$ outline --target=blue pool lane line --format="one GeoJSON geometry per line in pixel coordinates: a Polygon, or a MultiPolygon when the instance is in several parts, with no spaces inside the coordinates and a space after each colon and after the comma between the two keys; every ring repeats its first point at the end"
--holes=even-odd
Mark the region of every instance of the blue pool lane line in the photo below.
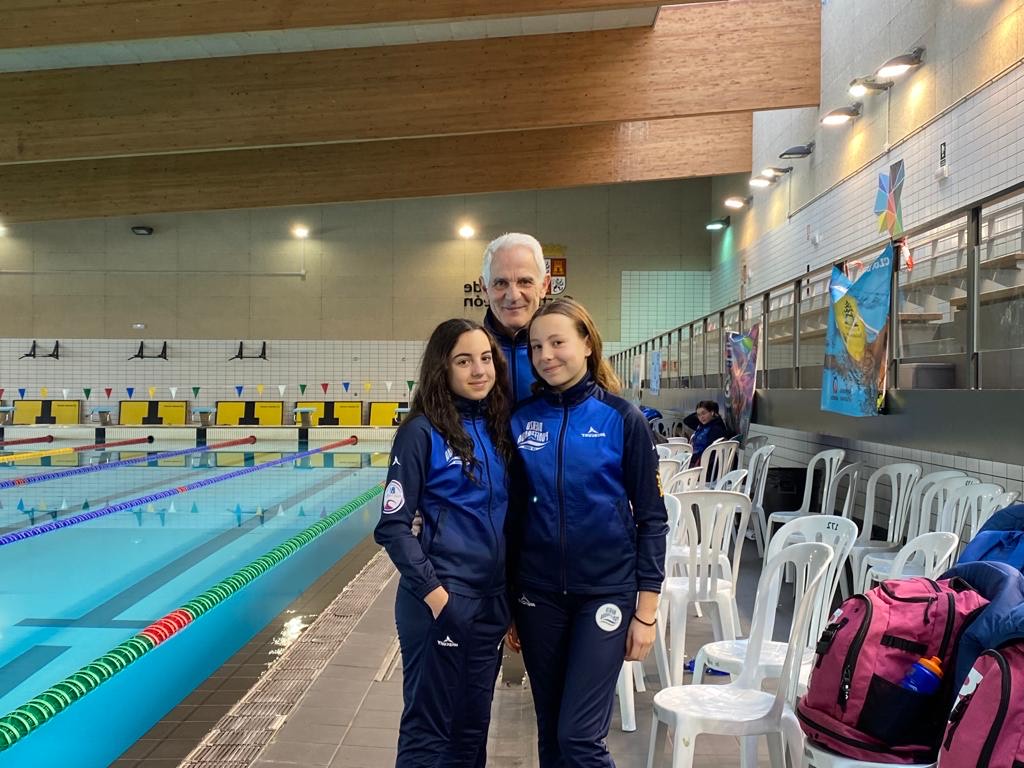
{"type": "Polygon", "coordinates": [[[347,439],[327,444],[321,447],[301,452],[215,477],[207,478],[182,486],[158,492],[94,510],[0,536],[0,547],[99,518],[117,512],[129,509],[249,474],[257,471],[289,462],[339,447],[356,444],[359,440],[354,436],[347,439]]]}

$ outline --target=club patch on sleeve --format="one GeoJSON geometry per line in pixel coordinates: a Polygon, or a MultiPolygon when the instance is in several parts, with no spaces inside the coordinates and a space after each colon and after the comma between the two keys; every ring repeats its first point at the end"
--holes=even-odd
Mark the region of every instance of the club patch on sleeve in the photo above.
{"type": "Polygon", "coordinates": [[[383,495],[382,514],[392,514],[402,509],[405,503],[403,487],[398,480],[391,480],[385,489],[383,495]]]}

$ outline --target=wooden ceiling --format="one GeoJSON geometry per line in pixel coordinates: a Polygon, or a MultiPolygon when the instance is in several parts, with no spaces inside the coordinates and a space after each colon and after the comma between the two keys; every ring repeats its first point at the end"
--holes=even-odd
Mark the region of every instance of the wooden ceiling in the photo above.
{"type": "MultiPolygon", "coordinates": [[[[819,93],[819,0],[731,0],[662,7],[653,27],[97,67],[0,74],[0,222],[526,189],[733,173],[749,170],[752,111],[814,105],[819,93]]],[[[153,35],[193,35],[327,24],[361,24],[636,7],[644,3],[619,0],[353,0],[343,3],[230,0],[69,0],[14,0],[13,21],[0,34],[2,45],[94,44],[135,36],[143,26],[153,35]]]]}

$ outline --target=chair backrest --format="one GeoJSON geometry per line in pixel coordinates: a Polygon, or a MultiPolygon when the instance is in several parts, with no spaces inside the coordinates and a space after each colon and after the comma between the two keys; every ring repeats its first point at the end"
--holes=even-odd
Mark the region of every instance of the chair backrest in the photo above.
{"type": "Polygon", "coordinates": [[[723,475],[729,471],[735,459],[739,445],[736,440],[719,439],[706,448],[701,455],[700,466],[703,470],[702,483],[712,485],[723,475]]]}
{"type": "Polygon", "coordinates": [[[959,538],[955,533],[936,531],[919,535],[903,546],[896,556],[889,577],[893,579],[901,578],[908,562],[915,557],[923,562],[924,567],[923,574],[926,578],[935,579],[948,568],[959,543],[959,538]]]}
{"type": "Polygon", "coordinates": [[[960,487],[951,491],[943,510],[940,530],[954,533],[966,545],[987,519],[984,513],[991,507],[993,499],[1004,492],[1003,488],[996,484],[978,483],[960,487]]]}
{"type": "Polygon", "coordinates": [[[926,528],[922,529],[923,518],[922,513],[925,493],[937,483],[956,478],[965,477],[965,473],[959,470],[943,470],[934,472],[923,474],[913,488],[908,523],[908,540],[921,533],[927,532],[930,528],[930,520],[926,528]]]}
{"type": "Polygon", "coordinates": [[[754,509],[762,509],[767,476],[775,446],[771,445],[765,445],[753,451],[749,458],[746,481],[744,491],[751,500],[754,509]]]}
{"type": "Polygon", "coordinates": [[[935,481],[922,494],[918,521],[915,536],[936,530],[945,530],[952,527],[952,516],[947,526],[943,527],[943,514],[951,494],[955,489],[978,484],[978,480],[962,474],[935,481]]]}
{"type": "Polygon", "coordinates": [[[670,449],[664,444],[657,444],[656,448],[659,459],[667,459],[671,457],[672,453],[670,449]]]}
{"type": "Polygon", "coordinates": [[[831,483],[827,490],[822,508],[822,513],[828,515],[835,515],[841,487],[844,481],[846,482],[846,489],[839,515],[844,518],[851,518],[856,499],[862,465],[859,461],[845,466],[834,475],[831,483]]]}
{"type": "Polygon", "coordinates": [[[744,481],[747,475],[747,470],[743,469],[737,469],[729,472],[719,478],[714,487],[715,490],[732,490],[744,492],[744,481]]]}
{"type": "Polygon", "coordinates": [[[906,537],[910,506],[914,486],[922,474],[921,466],[911,463],[895,463],[881,466],[871,474],[867,480],[863,522],[861,530],[861,541],[868,541],[872,539],[872,529],[875,522],[875,512],[878,482],[887,480],[891,490],[886,523],[887,536],[885,541],[894,545],[902,543],[906,537]]]}
{"type": "Polygon", "coordinates": [[[1006,491],[994,497],[988,508],[983,513],[980,520],[979,525],[982,526],[997,512],[1015,503],[1020,495],[1018,491],[1006,491]]]}
{"type": "Polygon", "coordinates": [[[821,488],[822,501],[845,456],[845,451],[841,449],[829,449],[820,452],[813,456],[807,466],[803,499],[799,512],[806,515],[811,511],[814,482],[814,474],[818,464],[823,466],[823,482],[821,488]]]}
{"type": "Polygon", "coordinates": [[[688,438],[682,437],[669,437],[667,440],[667,444],[671,445],[675,445],[680,444],[689,446],[690,442],[688,438]]]}
{"type": "MultiPolygon", "coordinates": [[[[858,537],[858,527],[852,519],[831,515],[811,515],[796,518],[783,525],[771,539],[765,555],[765,564],[787,547],[802,540],[827,544],[832,548],[833,557],[823,578],[822,586],[815,607],[812,611],[806,634],[802,640],[804,647],[813,648],[828,622],[834,596],[843,577],[846,562],[858,537]]],[[[769,640],[774,629],[774,614],[766,630],[769,640]]]]}
{"type": "Polygon", "coordinates": [[[769,445],[768,438],[762,435],[755,436],[749,437],[744,441],[744,453],[749,454],[769,445]]]}
{"type": "MultiPolygon", "coordinates": [[[[677,496],[667,493],[665,493],[664,498],[667,514],[667,520],[669,528],[667,536],[667,543],[670,545],[676,541],[677,532],[680,521],[682,506],[677,496]]],[[[668,556],[670,547],[666,546],[666,559],[668,556]]],[[[667,567],[664,573],[668,573],[667,567]]]]}
{"type": "Polygon", "coordinates": [[[682,462],[684,466],[688,466],[692,455],[692,446],[687,442],[682,442],[678,443],[669,443],[665,444],[671,453],[670,458],[676,459],[682,462]]]}
{"type": "Polygon", "coordinates": [[[789,545],[767,562],[758,584],[750,633],[743,668],[733,685],[739,688],[760,688],[757,673],[763,643],[767,636],[765,631],[768,615],[776,612],[776,601],[770,597],[779,593],[783,576],[790,567],[795,571],[795,608],[789,635],[787,653],[769,717],[780,718],[784,703],[794,704],[805,647],[802,639],[806,636],[812,611],[822,585],[825,573],[833,557],[832,547],[820,542],[803,542],[789,545]]]}
{"type": "Polygon", "coordinates": [[[733,537],[733,530],[746,531],[752,502],[744,494],[733,491],[712,491],[700,490],[676,495],[682,505],[677,541],[688,546],[687,574],[689,595],[697,595],[699,600],[710,600],[717,593],[718,581],[721,577],[719,565],[720,557],[724,556],[729,560],[732,569],[731,578],[734,586],[737,582],[744,539],[743,535],[733,537]],[[727,550],[731,539],[733,543],[732,553],[727,550]]]}
{"type": "Polygon", "coordinates": [[[701,467],[695,467],[688,469],[684,469],[671,477],[664,489],[666,493],[681,493],[696,490],[700,487],[702,472],[701,467]]]}
{"type": "Polygon", "coordinates": [[[659,461],[659,473],[661,480],[663,489],[667,490],[669,482],[673,476],[683,469],[683,465],[679,460],[670,458],[661,458],[659,461]]]}

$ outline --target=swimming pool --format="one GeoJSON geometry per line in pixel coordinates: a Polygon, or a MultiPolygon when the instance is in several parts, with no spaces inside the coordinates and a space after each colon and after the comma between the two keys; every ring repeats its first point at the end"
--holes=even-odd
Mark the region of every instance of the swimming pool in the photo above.
{"type": "MultiPolygon", "coordinates": [[[[379,483],[386,474],[387,454],[344,449],[290,461],[294,451],[260,443],[249,450],[202,451],[155,462],[110,469],[0,490],[0,534],[98,509],[281,459],[281,464],[0,547],[0,715],[8,713],[137,633],[155,621],[379,483]]],[[[378,510],[373,501],[357,509],[324,533],[0,754],[3,766],[105,766],[218,667],[319,576],[372,530],[378,510]]],[[[91,452],[0,466],[0,482],[60,469],[55,459],[73,467],[190,447],[166,443],[146,447],[146,451],[91,452]]]]}

